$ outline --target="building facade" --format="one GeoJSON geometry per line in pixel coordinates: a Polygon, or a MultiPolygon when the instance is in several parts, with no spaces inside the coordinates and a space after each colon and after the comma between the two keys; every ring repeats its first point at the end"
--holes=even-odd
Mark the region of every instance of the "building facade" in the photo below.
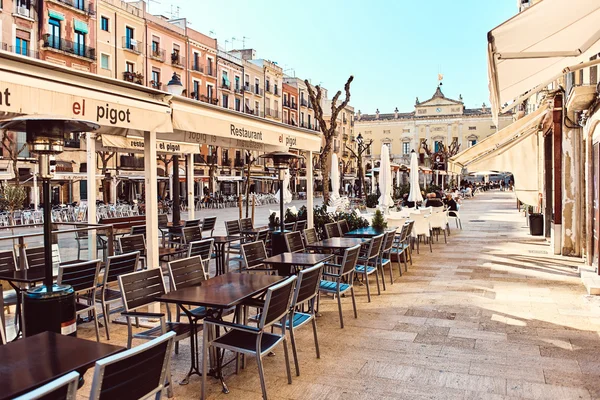
{"type": "Polygon", "coordinates": [[[283,107],[282,122],[291,125],[298,126],[298,92],[297,88],[284,82],[282,86],[283,100],[283,107]]]}

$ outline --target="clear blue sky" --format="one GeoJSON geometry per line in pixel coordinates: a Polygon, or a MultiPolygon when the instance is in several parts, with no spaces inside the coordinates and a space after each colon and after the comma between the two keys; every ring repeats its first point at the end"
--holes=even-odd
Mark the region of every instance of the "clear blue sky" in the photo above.
{"type": "Polygon", "coordinates": [[[486,52],[487,32],[517,13],[516,0],[345,0],[305,0],[297,1],[231,0],[218,6],[213,0],[162,0],[158,3],[151,0],[150,13],[169,15],[173,6],[179,6],[179,17],[187,17],[190,27],[208,35],[211,30],[223,48],[227,42],[227,49],[242,48],[242,37],[246,36],[246,48],[255,48],[258,57],[276,61],[288,74],[310,79],[313,84],[322,84],[332,94],[341,89],[351,73],[355,78],[351,90],[351,104],[364,113],[374,113],[377,107],[382,112],[392,112],[396,106],[401,111],[412,111],[416,96],[422,101],[432,96],[436,88],[438,71],[444,75],[443,92],[448,97],[456,99],[461,93],[467,107],[479,107],[484,102],[489,105],[486,52]],[[234,36],[237,40],[232,45],[231,41],[234,36]]]}

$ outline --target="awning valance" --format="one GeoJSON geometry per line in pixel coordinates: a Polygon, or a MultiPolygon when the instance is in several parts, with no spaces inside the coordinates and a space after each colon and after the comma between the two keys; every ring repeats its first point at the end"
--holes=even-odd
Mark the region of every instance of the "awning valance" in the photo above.
{"type": "MultiPolygon", "coordinates": [[[[287,150],[289,148],[319,152],[321,147],[321,139],[318,134],[300,129],[246,115],[192,100],[176,98],[172,100],[174,134],[168,136],[172,139],[181,142],[207,144],[216,146],[263,151],[287,150]]],[[[165,134],[157,136],[162,140],[165,134]]]]}
{"type": "MultiPolygon", "coordinates": [[[[131,153],[144,154],[144,138],[130,136],[126,137],[114,135],[103,134],[100,139],[100,142],[97,146],[97,151],[116,151],[126,153],[131,153]]],[[[162,140],[157,140],[157,153],[168,154],[200,154],[200,148],[199,144],[185,143],[162,140]]]]}
{"type": "Polygon", "coordinates": [[[596,0],[544,0],[508,20],[488,33],[488,70],[492,111],[497,114],[504,103],[512,103],[514,99],[539,86],[546,86],[562,74],[563,69],[585,61],[589,61],[590,57],[600,53],[600,3],[596,0]]]}
{"type": "Polygon", "coordinates": [[[0,119],[29,114],[43,114],[85,119],[102,125],[99,131],[122,135],[131,134],[143,135],[143,131],[172,132],[170,105],[162,100],[166,94],[146,89],[138,85],[129,84],[70,70],[37,60],[0,51],[0,91],[2,99],[0,103],[0,119]]]}

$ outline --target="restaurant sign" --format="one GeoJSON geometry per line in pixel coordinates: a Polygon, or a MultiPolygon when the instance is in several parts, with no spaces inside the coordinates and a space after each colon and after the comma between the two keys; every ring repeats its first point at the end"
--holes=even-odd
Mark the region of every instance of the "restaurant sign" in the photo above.
{"type": "MultiPolygon", "coordinates": [[[[116,151],[128,153],[134,153],[143,154],[145,145],[144,138],[138,137],[127,137],[102,134],[100,146],[98,146],[98,151],[116,151]]],[[[194,154],[199,153],[199,145],[195,144],[177,142],[166,140],[157,140],[157,153],[180,154],[194,154]]]]}

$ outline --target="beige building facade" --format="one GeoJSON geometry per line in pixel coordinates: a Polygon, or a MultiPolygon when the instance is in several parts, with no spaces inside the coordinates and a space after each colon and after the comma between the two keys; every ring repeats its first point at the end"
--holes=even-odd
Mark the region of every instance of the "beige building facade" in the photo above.
{"type": "Polygon", "coordinates": [[[500,115],[499,120],[499,127],[494,124],[490,108],[484,104],[479,108],[466,108],[461,95],[458,100],[447,98],[439,86],[431,98],[420,103],[417,97],[413,111],[400,113],[397,109],[392,113],[380,113],[378,109],[375,114],[365,114],[357,113],[353,133],[361,134],[365,141],[373,140],[370,156],[378,160],[383,145],[389,146],[393,162],[401,164],[409,164],[410,155],[413,149],[421,154],[420,163],[429,166],[429,161],[423,149],[422,143],[426,143],[432,153],[440,152],[442,145],[449,146],[457,140],[461,150],[470,147],[513,122],[512,114],[500,115]]]}

